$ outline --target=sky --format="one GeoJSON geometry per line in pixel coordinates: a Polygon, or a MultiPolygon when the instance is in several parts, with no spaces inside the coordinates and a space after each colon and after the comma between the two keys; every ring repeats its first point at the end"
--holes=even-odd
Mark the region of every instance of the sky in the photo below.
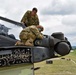
{"type": "MultiPolygon", "coordinates": [[[[44,29],[43,33],[47,35],[50,35],[55,32],[60,32],[64,33],[64,36],[68,38],[68,39],[71,43],[72,45],[76,45],[76,29],[75,31],[76,27],[76,0],[0,0],[0,16],[6,17],[13,20],[20,22],[20,21],[24,14],[27,10],[32,10],[33,6],[34,7],[38,8],[38,13],[37,13],[39,17],[40,22],[40,26],[41,24],[44,28],[44,29]]],[[[19,32],[23,29],[19,28],[13,27],[14,28],[13,32],[14,32],[17,38],[18,38],[18,36],[19,32]]],[[[6,25],[8,26],[7,23],[6,25]]]]}

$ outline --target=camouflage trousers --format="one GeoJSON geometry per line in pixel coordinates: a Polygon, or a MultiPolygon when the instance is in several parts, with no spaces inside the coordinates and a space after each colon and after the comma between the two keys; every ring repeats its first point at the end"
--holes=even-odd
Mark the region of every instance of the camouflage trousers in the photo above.
{"type": "Polygon", "coordinates": [[[19,37],[21,41],[17,42],[20,44],[21,42],[21,45],[32,46],[34,46],[33,41],[35,40],[35,36],[32,32],[28,31],[22,31],[19,36],[19,37]]]}
{"type": "Polygon", "coordinates": [[[18,41],[14,44],[17,46],[34,46],[33,41],[31,38],[30,39],[18,41]]]}

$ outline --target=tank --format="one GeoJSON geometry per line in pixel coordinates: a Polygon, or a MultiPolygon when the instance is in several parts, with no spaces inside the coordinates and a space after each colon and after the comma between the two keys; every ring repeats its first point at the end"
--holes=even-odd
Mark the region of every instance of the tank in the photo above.
{"type": "MultiPolygon", "coordinates": [[[[50,35],[51,34],[47,35],[45,34],[43,39],[42,40],[38,39],[37,38],[34,42],[34,47],[32,48],[34,52],[33,54],[34,56],[33,55],[34,59],[32,62],[38,62],[46,59],[55,57],[55,53],[60,54],[58,55],[63,56],[69,54],[71,49],[71,45],[70,42],[69,42],[67,37],[65,37],[64,33],[60,32],[57,32],[53,33],[50,35]],[[37,55],[37,59],[36,60],[35,55],[37,55]]],[[[17,41],[19,40],[17,39],[16,38],[13,34],[8,34],[8,32],[10,28],[7,27],[1,24],[0,25],[0,46],[3,47],[7,47],[14,46],[16,42],[17,41]]],[[[26,26],[19,22],[17,22],[13,20],[0,16],[0,20],[6,21],[6,22],[14,24],[14,26],[17,25],[15,26],[19,26],[23,28],[26,28],[26,26]]]]}
{"type": "MultiPolygon", "coordinates": [[[[11,28],[9,28],[4,25],[0,24],[0,70],[3,70],[3,67],[8,67],[6,68],[10,69],[10,66],[14,67],[13,68],[16,66],[20,68],[19,69],[16,75],[23,75],[18,73],[22,71],[21,70],[25,69],[24,65],[28,64],[26,63],[30,64],[28,63],[32,64],[30,68],[30,70],[32,66],[33,68],[33,63],[40,62],[44,60],[57,57],[64,56],[70,53],[71,49],[71,45],[67,37],[65,37],[64,33],[60,32],[56,32],[48,35],[44,34],[44,38],[42,40],[38,39],[37,38],[34,42],[34,47],[22,46],[15,46],[15,43],[20,39],[18,39],[13,35],[15,34],[8,34],[8,33],[10,29],[11,28]],[[20,66],[17,66],[18,65],[20,66]],[[22,66],[24,67],[21,67],[22,66]]],[[[19,22],[17,22],[13,20],[0,16],[0,20],[5,21],[9,23],[12,23],[15,27],[15,25],[23,28],[26,28],[26,26],[19,22]]],[[[2,72],[0,72],[1,75],[3,74],[4,75],[8,75],[9,71],[8,73],[9,70],[7,72],[7,74],[2,72]]],[[[12,71],[12,74],[14,70],[15,71],[14,69],[10,71],[12,71]]],[[[33,71],[32,69],[32,74],[30,75],[33,75],[33,71]]],[[[29,75],[31,74],[26,74],[29,75]]],[[[24,72],[23,70],[22,72],[24,72]]],[[[31,70],[30,71],[31,73],[31,70]]]]}

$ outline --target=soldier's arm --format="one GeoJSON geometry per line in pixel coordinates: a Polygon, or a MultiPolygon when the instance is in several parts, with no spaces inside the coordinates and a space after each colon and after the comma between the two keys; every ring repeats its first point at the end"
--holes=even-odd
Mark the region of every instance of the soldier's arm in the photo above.
{"type": "Polygon", "coordinates": [[[39,24],[39,19],[37,14],[36,16],[36,22],[38,26],[39,24]]]}
{"type": "Polygon", "coordinates": [[[39,32],[39,30],[35,27],[29,29],[33,32],[32,33],[37,37],[35,38],[43,39],[43,34],[39,32]]]}
{"type": "Polygon", "coordinates": [[[42,37],[44,37],[42,33],[39,32],[37,36],[37,38],[42,39],[44,38],[42,37]]]}
{"type": "Polygon", "coordinates": [[[25,25],[28,20],[27,15],[28,17],[28,10],[24,15],[21,20],[22,24],[23,22],[25,25]]]}

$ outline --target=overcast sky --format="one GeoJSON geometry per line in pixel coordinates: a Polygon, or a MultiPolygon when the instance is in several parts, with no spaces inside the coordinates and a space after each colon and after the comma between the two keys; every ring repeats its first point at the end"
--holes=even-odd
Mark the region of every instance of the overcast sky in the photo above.
{"type": "MultiPolygon", "coordinates": [[[[44,30],[45,29],[43,33],[49,35],[50,35],[54,32],[63,32],[64,34],[69,40],[72,44],[72,45],[76,45],[76,0],[0,0],[0,15],[11,19],[13,20],[20,21],[22,17],[27,10],[31,10],[33,7],[37,7],[38,9],[38,13],[40,21],[40,25],[44,26],[44,30]]],[[[20,30],[22,29],[19,29],[15,28],[15,30],[13,32],[18,35],[20,30]]]]}

